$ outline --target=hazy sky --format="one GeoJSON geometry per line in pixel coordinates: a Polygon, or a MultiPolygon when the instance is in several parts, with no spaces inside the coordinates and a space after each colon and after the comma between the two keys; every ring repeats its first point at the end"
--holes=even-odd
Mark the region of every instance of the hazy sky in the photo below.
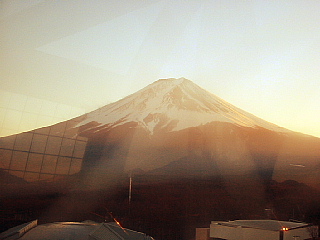
{"type": "Polygon", "coordinates": [[[0,0],[0,77],[1,81],[0,96],[0,136],[27,130],[67,119],[102,106],[131,94],[160,78],[185,77],[234,105],[259,117],[283,127],[320,137],[320,1],[294,0],[283,1],[279,0],[249,1],[229,0],[183,0],[161,1],[157,0],[0,0]]]}

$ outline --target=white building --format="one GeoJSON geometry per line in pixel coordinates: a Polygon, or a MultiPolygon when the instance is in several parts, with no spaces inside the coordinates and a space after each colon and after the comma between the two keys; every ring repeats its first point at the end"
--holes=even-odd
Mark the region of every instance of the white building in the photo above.
{"type": "Polygon", "coordinates": [[[304,223],[296,222],[290,222],[271,220],[234,220],[236,221],[220,222],[211,221],[209,236],[210,237],[206,239],[233,240],[297,240],[302,240],[311,239],[318,236],[318,231],[317,227],[304,223]]]}

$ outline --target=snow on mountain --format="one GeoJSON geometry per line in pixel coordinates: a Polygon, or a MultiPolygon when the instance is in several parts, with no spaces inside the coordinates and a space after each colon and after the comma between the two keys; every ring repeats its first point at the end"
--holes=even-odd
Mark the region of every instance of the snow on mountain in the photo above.
{"type": "Polygon", "coordinates": [[[256,128],[260,127],[279,132],[289,132],[289,130],[280,127],[263,120],[232,105],[200,87],[189,80],[182,78],[177,79],[161,79],[151,84],[137,92],[122,99],[91,112],[87,114],[85,119],[77,126],[82,126],[88,123],[95,123],[91,130],[96,131],[125,124],[125,123],[134,122],[143,127],[152,134],[157,130],[165,128],[170,131],[178,131],[190,127],[194,127],[213,122],[226,122],[235,124],[239,126],[256,128]]]}

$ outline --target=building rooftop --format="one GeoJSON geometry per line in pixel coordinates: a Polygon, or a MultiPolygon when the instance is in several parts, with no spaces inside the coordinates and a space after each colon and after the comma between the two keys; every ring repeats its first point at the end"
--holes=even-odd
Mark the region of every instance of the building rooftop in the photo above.
{"type": "Polygon", "coordinates": [[[310,225],[306,223],[296,222],[279,221],[275,220],[233,220],[235,221],[221,222],[211,222],[214,224],[222,225],[226,226],[235,227],[243,227],[261,229],[273,231],[288,230],[289,230],[297,228],[306,227],[310,225]]]}
{"type": "Polygon", "coordinates": [[[57,222],[38,225],[36,219],[35,221],[29,222],[10,229],[0,234],[0,239],[7,240],[11,239],[32,240],[41,240],[45,239],[56,240],[66,239],[71,240],[105,240],[109,239],[116,240],[152,240],[153,238],[143,233],[120,227],[120,226],[115,223],[98,223],[90,221],[80,222],[57,222]]]}

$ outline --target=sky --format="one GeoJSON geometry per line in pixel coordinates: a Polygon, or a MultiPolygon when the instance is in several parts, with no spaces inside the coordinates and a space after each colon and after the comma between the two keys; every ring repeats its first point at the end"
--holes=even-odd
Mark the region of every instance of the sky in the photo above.
{"type": "Polygon", "coordinates": [[[0,137],[56,123],[79,115],[118,100],[135,92],[161,78],[186,78],[232,104],[263,119],[294,131],[300,132],[320,137],[320,1],[294,0],[243,0],[99,0],[0,0],[0,137]]]}

